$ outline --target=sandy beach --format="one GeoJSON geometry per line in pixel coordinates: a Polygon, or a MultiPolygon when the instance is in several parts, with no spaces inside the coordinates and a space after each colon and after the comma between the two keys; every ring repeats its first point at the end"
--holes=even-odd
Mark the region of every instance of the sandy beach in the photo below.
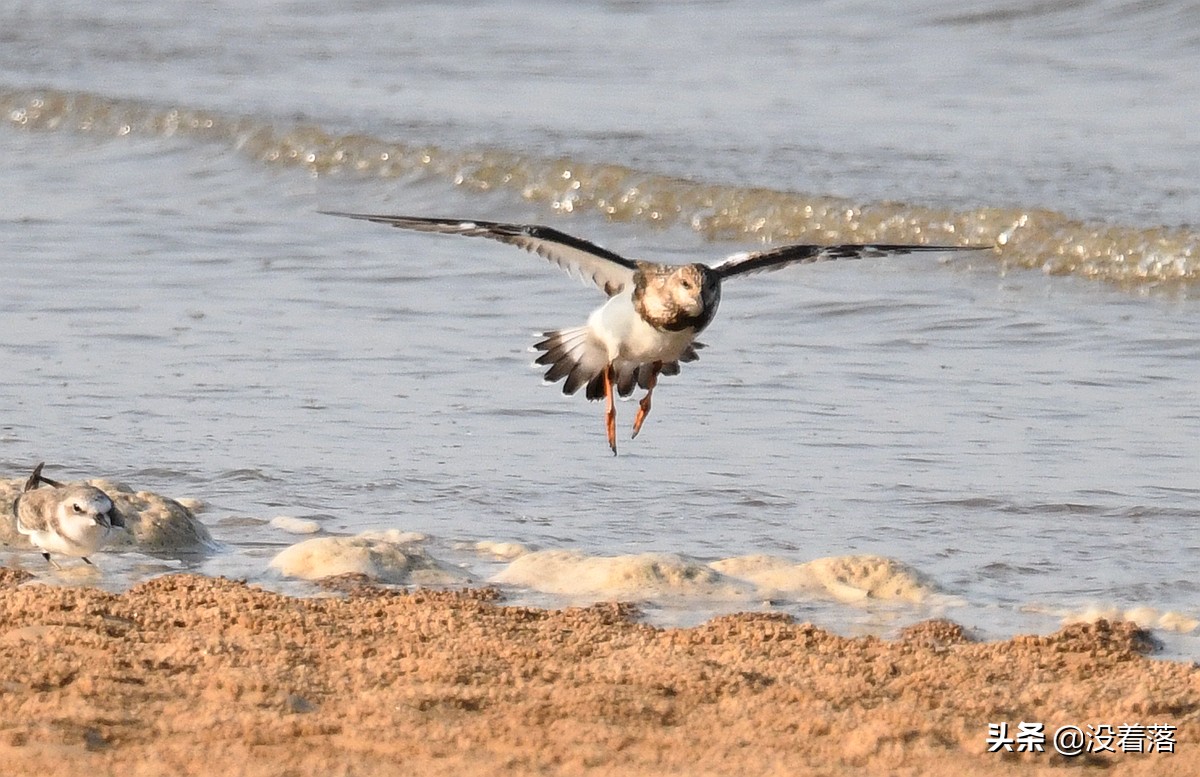
{"type": "Polygon", "coordinates": [[[842,637],[774,615],[729,615],[691,629],[659,629],[636,622],[636,609],[618,603],[555,611],[504,606],[495,591],[383,591],[351,578],[334,582],[327,597],[291,598],[223,579],[178,574],[150,580],[123,594],[32,584],[24,572],[0,569],[0,760],[9,774],[115,774],[332,775],[537,773],[542,774],[1055,774],[1069,764],[1110,767],[1110,774],[1200,774],[1200,669],[1146,656],[1153,639],[1129,624],[1076,624],[1049,636],[1029,636],[996,643],[973,642],[953,623],[933,620],[907,629],[895,641],[842,637]],[[1054,731],[1078,725],[1092,747],[1114,750],[1066,757],[1054,751],[1054,731]],[[1044,752],[1018,752],[1020,722],[1044,723],[1044,752]],[[1125,730],[1121,739],[1105,739],[1106,726],[1174,727],[1125,730]],[[1001,752],[988,753],[989,735],[1001,752]]]}

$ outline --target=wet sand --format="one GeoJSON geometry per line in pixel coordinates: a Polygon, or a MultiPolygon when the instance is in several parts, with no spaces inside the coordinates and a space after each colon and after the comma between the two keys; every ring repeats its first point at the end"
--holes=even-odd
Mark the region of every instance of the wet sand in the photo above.
{"type": "Polygon", "coordinates": [[[772,615],[730,615],[691,629],[660,629],[637,623],[634,609],[617,604],[553,611],[504,606],[493,591],[388,591],[344,579],[328,597],[290,598],[231,581],[187,575],[159,577],[122,594],[29,584],[22,572],[0,569],[0,761],[6,774],[104,775],[215,774],[227,775],[542,774],[1060,774],[1069,765],[1108,766],[1107,774],[1200,774],[1200,668],[1146,657],[1150,637],[1129,624],[1074,625],[1048,636],[978,644],[949,622],[919,623],[892,641],[844,638],[772,615]],[[1172,724],[1176,752],[1086,754],[1071,760],[1052,752],[987,754],[988,723],[1041,721],[1050,733],[1065,724],[1172,724]]]}

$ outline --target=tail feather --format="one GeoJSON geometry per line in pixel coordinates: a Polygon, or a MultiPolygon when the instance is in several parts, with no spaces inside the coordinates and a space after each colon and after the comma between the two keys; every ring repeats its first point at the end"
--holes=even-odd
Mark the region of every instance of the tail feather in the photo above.
{"type": "Polygon", "coordinates": [[[679,358],[677,363],[688,363],[697,361],[699,358],[697,351],[707,347],[706,344],[697,341],[693,341],[679,358]]]}
{"type": "MultiPolygon", "coordinates": [[[[589,329],[585,326],[542,333],[543,339],[533,345],[533,350],[540,352],[533,364],[548,367],[543,377],[549,384],[564,380],[563,394],[571,395],[586,387],[585,396],[590,400],[602,399],[604,395],[604,371],[608,365],[607,351],[603,345],[593,337],[589,329]]],[[[648,389],[652,371],[651,364],[618,363],[614,388],[621,397],[629,396],[636,388],[648,389]]],[[[678,375],[681,363],[695,362],[698,358],[697,350],[705,346],[697,342],[690,345],[676,361],[662,363],[659,373],[666,376],[678,375]]]]}
{"type": "MultiPolygon", "coordinates": [[[[660,372],[663,376],[674,376],[680,374],[680,363],[690,363],[699,360],[697,350],[704,348],[705,344],[698,342],[693,342],[683,353],[677,361],[662,364],[660,372]]],[[[644,389],[650,388],[647,384],[650,373],[643,364],[638,370],[638,385],[644,389]]]]}
{"type": "MultiPolygon", "coordinates": [[[[590,330],[585,326],[575,328],[543,333],[544,339],[534,344],[534,349],[542,352],[535,361],[535,365],[550,365],[544,375],[545,381],[552,383],[565,379],[563,393],[568,395],[576,393],[583,385],[588,385],[589,399],[593,391],[590,384],[601,378],[608,362],[607,353],[603,345],[592,336],[590,330]]],[[[599,391],[603,397],[602,382],[599,391]]]]}
{"type": "Polygon", "coordinates": [[[545,351],[535,360],[535,364],[546,365],[555,364],[583,344],[588,336],[587,329],[574,330],[568,335],[561,337],[552,337],[535,344],[534,349],[545,351]]]}
{"type": "MultiPolygon", "coordinates": [[[[547,382],[554,383],[570,375],[577,365],[576,363],[568,358],[563,358],[558,361],[553,363],[545,373],[544,378],[547,382]]],[[[569,394],[574,392],[565,392],[569,394]]]]}
{"type": "Polygon", "coordinates": [[[584,385],[588,386],[587,397],[591,399],[602,397],[604,393],[602,380],[606,362],[602,360],[598,367],[585,359],[576,363],[564,382],[563,393],[569,395],[576,393],[584,385]],[[595,386],[599,385],[598,397],[595,386]]]}
{"type": "Polygon", "coordinates": [[[603,370],[590,379],[587,384],[585,395],[588,400],[599,400],[605,397],[603,370]]]}
{"type": "Polygon", "coordinates": [[[642,365],[634,365],[624,364],[618,372],[616,385],[619,396],[625,397],[630,395],[636,386],[640,382],[638,376],[642,369],[642,365]]]}

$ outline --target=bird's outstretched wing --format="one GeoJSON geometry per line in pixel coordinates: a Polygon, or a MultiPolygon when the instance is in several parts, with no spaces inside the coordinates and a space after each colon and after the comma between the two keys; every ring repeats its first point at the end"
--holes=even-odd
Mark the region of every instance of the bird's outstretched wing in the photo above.
{"type": "Polygon", "coordinates": [[[319,211],[324,214],[359,219],[416,231],[482,237],[516,246],[545,258],[572,274],[596,284],[609,296],[616,294],[631,284],[636,266],[635,262],[587,241],[549,227],[484,221],[363,214],[329,211],[319,211]]]}
{"type": "Polygon", "coordinates": [[[777,270],[794,263],[812,263],[831,260],[873,258],[918,252],[947,252],[984,249],[990,246],[907,245],[903,244],[859,244],[825,245],[797,244],[778,247],[758,252],[745,252],[734,254],[713,265],[712,269],[723,279],[738,275],[777,270]]]}

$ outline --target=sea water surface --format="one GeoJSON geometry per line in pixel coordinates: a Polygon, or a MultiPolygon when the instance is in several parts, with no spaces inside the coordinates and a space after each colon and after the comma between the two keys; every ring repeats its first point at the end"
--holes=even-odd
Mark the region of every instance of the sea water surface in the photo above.
{"type": "MultiPolygon", "coordinates": [[[[319,538],[375,536],[421,551],[471,585],[499,581],[512,600],[551,604],[610,597],[642,601],[651,620],[687,623],[727,609],[778,609],[845,633],[882,633],[932,614],[953,618],[988,638],[1055,628],[1063,619],[1105,612],[1152,624],[1171,656],[1200,657],[1197,523],[1200,518],[1200,139],[1200,8],[1177,2],[760,3],[222,3],[51,0],[0,7],[0,478],[23,478],[38,460],[58,479],[104,477],[207,505],[200,515],[220,544],[204,554],[102,553],[99,583],[116,589],[174,568],[229,575],[298,593],[316,591],[270,565],[306,529],[319,538]],[[578,324],[603,298],[536,257],[487,241],[420,235],[317,214],[321,208],[547,223],[630,256],[685,263],[786,242],[929,242],[993,246],[988,251],[821,264],[731,280],[699,361],[661,383],[642,435],[627,440],[635,404],[619,405],[620,456],[608,453],[600,406],[540,385],[527,351],[535,331],[578,324]]],[[[54,579],[35,552],[9,550],[0,557],[54,579]]]]}

